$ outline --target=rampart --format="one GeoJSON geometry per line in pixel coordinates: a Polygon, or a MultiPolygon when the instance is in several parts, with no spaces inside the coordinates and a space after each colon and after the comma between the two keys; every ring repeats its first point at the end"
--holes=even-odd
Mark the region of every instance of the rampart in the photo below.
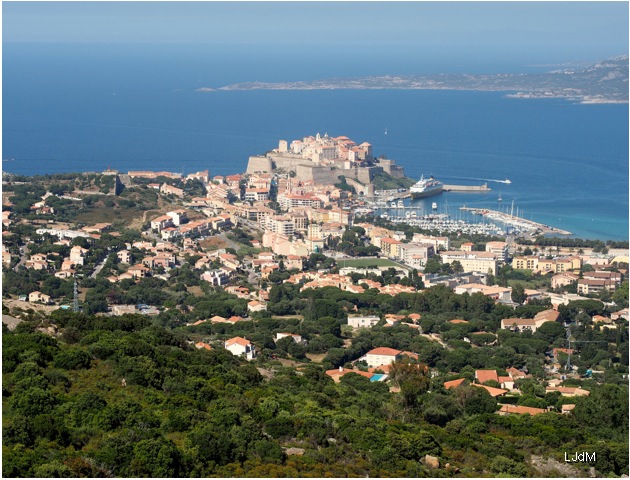
{"type": "Polygon", "coordinates": [[[247,168],[246,173],[251,174],[258,172],[264,172],[269,173],[273,171],[273,166],[272,161],[270,158],[263,156],[250,156],[249,159],[247,168]]]}
{"type": "MultiPolygon", "coordinates": [[[[387,171],[382,165],[367,167],[357,167],[349,169],[344,169],[328,166],[317,165],[299,155],[291,154],[285,154],[269,153],[265,156],[250,156],[246,172],[248,174],[259,172],[271,173],[276,169],[281,169],[295,172],[296,178],[302,181],[313,181],[320,184],[334,184],[339,182],[338,177],[343,174],[346,178],[355,179],[365,185],[371,183],[376,173],[387,171]]],[[[395,165],[392,160],[386,163],[386,168],[392,171],[398,169],[402,172],[402,168],[395,165]]]]}
{"type": "Polygon", "coordinates": [[[404,171],[403,167],[396,165],[394,160],[388,159],[380,159],[377,161],[377,165],[382,168],[384,172],[388,174],[394,178],[400,178],[404,177],[404,171]]]}

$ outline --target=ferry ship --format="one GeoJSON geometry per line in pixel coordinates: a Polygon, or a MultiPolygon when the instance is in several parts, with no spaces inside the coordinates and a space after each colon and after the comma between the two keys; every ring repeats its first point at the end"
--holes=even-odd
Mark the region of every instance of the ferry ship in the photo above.
{"type": "Polygon", "coordinates": [[[443,183],[435,179],[431,175],[427,180],[422,176],[420,180],[410,188],[410,192],[413,199],[426,197],[438,194],[443,191],[443,183]]]}

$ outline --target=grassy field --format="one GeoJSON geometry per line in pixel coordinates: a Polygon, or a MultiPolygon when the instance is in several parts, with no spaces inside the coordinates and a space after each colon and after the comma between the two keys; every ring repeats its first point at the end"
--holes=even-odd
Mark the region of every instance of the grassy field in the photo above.
{"type": "Polygon", "coordinates": [[[341,268],[346,267],[355,267],[362,268],[371,266],[384,267],[400,267],[400,265],[390,260],[382,258],[369,258],[365,259],[354,259],[350,260],[344,259],[337,259],[337,263],[341,268]]]}
{"type": "MultiPolygon", "coordinates": [[[[76,221],[80,223],[84,223],[89,225],[102,222],[107,223],[112,223],[119,222],[123,223],[130,228],[141,228],[144,217],[150,214],[154,214],[153,216],[158,216],[160,212],[148,212],[148,214],[143,211],[134,208],[108,207],[100,205],[91,209],[76,216],[76,221]]],[[[152,215],[147,217],[152,219],[152,215]]]]}

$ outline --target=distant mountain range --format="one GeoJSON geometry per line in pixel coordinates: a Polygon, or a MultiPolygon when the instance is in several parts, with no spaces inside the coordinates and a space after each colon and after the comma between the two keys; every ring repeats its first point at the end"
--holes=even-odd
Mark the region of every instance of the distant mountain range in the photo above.
{"type": "Polygon", "coordinates": [[[282,83],[252,82],[232,84],[215,89],[206,87],[198,89],[198,91],[234,90],[322,90],[345,89],[397,89],[501,91],[510,92],[508,96],[518,98],[560,98],[587,103],[628,103],[629,92],[628,75],[628,55],[602,61],[586,67],[564,68],[539,74],[444,74],[393,76],[392,75],[351,78],[337,78],[307,81],[286,82],[282,83]]]}

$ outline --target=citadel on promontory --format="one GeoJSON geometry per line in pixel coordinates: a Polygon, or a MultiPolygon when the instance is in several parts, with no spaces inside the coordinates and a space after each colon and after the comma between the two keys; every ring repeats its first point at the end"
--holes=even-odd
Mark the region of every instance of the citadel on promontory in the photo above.
{"type": "Polygon", "coordinates": [[[403,167],[396,165],[394,160],[373,157],[372,145],[366,142],[358,144],[346,136],[331,137],[326,134],[322,137],[319,133],[315,136],[309,136],[299,140],[293,140],[290,144],[285,140],[280,140],[278,147],[261,156],[250,156],[247,168],[247,174],[260,173],[270,173],[278,170],[294,174],[296,179],[303,181],[313,181],[320,184],[334,184],[339,182],[339,177],[343,176],[349,184],[366,194],[370,194],[373,189],[372,181],[377,173],[385,173],[395,178],[405,177],[403,167]]]}

